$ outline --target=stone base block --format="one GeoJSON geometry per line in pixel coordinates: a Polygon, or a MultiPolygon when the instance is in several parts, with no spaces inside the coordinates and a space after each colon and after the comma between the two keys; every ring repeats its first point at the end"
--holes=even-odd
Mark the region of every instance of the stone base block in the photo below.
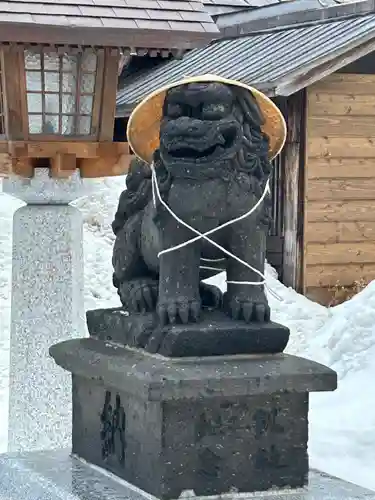
{"type": "Polygon", "coordinates": [[[128,313],[122,308],[88,310],[86,314],[88,329],[91,335],[104,341],[108,340],[132,347],[144,347],[147,351],[171,357],[214,356],[241,354],[273,354],[283,352],[288,342],[290,333],[287,327],[273,322],[259,323],[247,323],[230,319],[224,312],[203,310],[201,322],[186,325],[176,324],[159,328],[156,314],[150,313],[128,313]]]}
{"type": "Polygon", "coordinates": [[[52,347],[50,351],[56,362],[73,374],[73,452],[91,463],[102,467],[157,497],[165,499],[178,498],[184,490],[194,490],[196,495],[214,495],[231,491],[246,492],[263,491],[273,487],[301,487],[306,484],[308,472],[307,442],[308,436],[308,395],[310,391],[332,390],[336,388],[336,374],[332,370],[308,360],[287,355],[233,356],[202,358],[168,358],[122,347],[91,338],[64,342],[52,347]]]}
{"type": "MultiPolygon", "coordinates": [[[[55,500],[155,500],[157,499],[125,482],[121,481],[69,455],[69,449],[18,454],[0,455],[0,499],[55,500]]],[[[234,492],[224,496],[225,500],[359,500],[375,500],[375,492],[363,488],[317,471],[310,471],[308,485],[301,489],[293,491],[286,489],[240,496],[234,492]]],[[[206,500],[205,498],[188,496],[185,492],[184,500],[206,500]]],[[[223,497],[212,497],[208,500],[223,500],[223,497]]]]}

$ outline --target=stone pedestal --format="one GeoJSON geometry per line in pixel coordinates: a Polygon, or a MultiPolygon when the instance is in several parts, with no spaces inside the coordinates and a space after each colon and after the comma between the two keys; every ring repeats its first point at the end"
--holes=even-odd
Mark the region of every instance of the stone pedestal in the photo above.
{"type": "Polygon", "coordinates": [[[71,434],[71,387],[68,375],[53,363],[48,354],[51,343],[82,335],[85,331],[83,293],[83,282],[82,221],[80,211],[69,205],[70,201],[89,193],[78,174],[69,179],[59,180],[50,178],[48,169],[36,169],[34,179],[25,179],[14,176],[4,180],[3,191],[28,203],[15,212],[13,224],[12,297],[10,344],[9,433],[8,449],[12,451],[54,448],[69,445],[71,434]]]}
{"type": "Polygon", "coordinates": [[[73,385],[73,453],[96,465],[102,467],[159,498],[167,499],[178,498],[183,490],[193,490],[196,495],[213,495],[234,491],[244,492],[263,491],[275,487],[297,488],[306,485],[308,473],[307,441],[308,437],[308,392],[334,390],[337,382],[336,373],[320,364],[304,359],[286,355],[238,356],[202,358],[165,358],[90,338],[67,341],[51,347],[50,352],[56,363],[72,373],[73,385]]]}

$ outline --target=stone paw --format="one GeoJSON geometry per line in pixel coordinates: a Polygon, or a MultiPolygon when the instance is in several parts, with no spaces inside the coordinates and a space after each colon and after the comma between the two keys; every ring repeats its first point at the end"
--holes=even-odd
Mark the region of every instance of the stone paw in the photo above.
{"type": "Polygon", "coordinates": [[[235,320],[243,320],[247,322],[257,322],[261,323],[270,321],[270,308],[266,297],[264,293],[249,294],[247,297],[245,294],[237,295],[229,295],[227,292],[224,297],[224,307],[228,314],[235,320]]]}
{"type": "Polygon", "coordinates": [[[156,280],[140,279],[138,280],[134,280],[122,283],[119,288],[119,293],[121,301],[125,307],[131,312],[140,312],[142,313],[155,310],[158,291],[158,283],[156,280]]]}
{"type": "Polygon", "coordinates": [[[201,310],[201,301],[198,299],[190,299],[182,297],[183,298],[159,299],[157,306],[157,312],[159,319],[161,325],[174,324],[179,323],[186,324],[190,322],[197,322],[199,318],[201,310]]]}
{"type": "Polygon", "coordinates": [[[203,308],[204,307],[216,309],[220,309],[222,307],[223,299],[223,294],[217,286],[201,282],[200,285],[200,295],[203,308]]]}

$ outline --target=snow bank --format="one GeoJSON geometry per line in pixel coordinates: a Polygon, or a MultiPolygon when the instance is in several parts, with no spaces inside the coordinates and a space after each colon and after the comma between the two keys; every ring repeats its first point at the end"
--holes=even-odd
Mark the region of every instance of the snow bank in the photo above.
{"type": "MultiPolygon", "coordinates": [[[[287,349],[289,353],[306,357],[325,364],[338,371],[339,377],[339,388],[335,393],[313,394],[311,400],[309,449],[312,467],[316,467],[375,490],[375,478],[373,471],[375,464],[375,405],[372,398],[372,384],[375,374],[375,281],[349,302],[331,309],[318,305],[284,286],[278,280],[273,269],[267,265],[267,284],[282,300],[277,300],[273,295],[269,295],[273,320],[287,325],[291,331],[291,339],[287,349]]],[[[113,237],[110,225],[116,208],[119,195],[124,186],[124,177],[97,181],[98,192],[94,195],[76,202],[76,206],[82,211],[84,219],[85,285],[85,298],[86,308],[118,306],[118,298],[112,286],[112,273],[111,258],[113,237]]],[[[11,218],[15,209],[22,204],[0,193],[0,411],[6,408],[8,367],[9,303],[11,235],[11,218]]],[[[6,436],[0,434],[0,451],[6,447],[6,436]]],[[[223,288],[225,282],[222,275],[213,280],[223,288]]],[[[6,424],[6,411],[1,419],[6,424]]]]}

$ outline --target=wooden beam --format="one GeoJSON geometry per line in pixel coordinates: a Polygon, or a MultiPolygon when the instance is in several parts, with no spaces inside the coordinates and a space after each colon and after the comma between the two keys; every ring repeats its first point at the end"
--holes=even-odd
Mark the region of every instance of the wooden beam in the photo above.
{"type": "Polygon", "coordinates": [[[78,164],[82,178],[95,178],[113,176],[123,175],[127,173],[129,169],[131,158],[132,160],[133,155],[127,154],[123,154],[116,156],[92,159],[82,159],[78,164]]]}
{"type": "Polygon", "coordinates": [[[284,235],[283,258],[283,271],[282,275],[284,284],[300,291],[302,286],[303,260],[303,204],[304,180],[303,176],[305,159],[304,148],[305,126],[305,105],[306,99],[305,92],[301,91],[287,99],[287,123],[288,133],[284,153],[285,170],[284,179],[284,235]]]}
{"type": "Polygon", "coordinates": [[[8,177],[12,172],[12,160],[9,154],[7,153],[0,153],[0,178],[3,177],[8,177]]]}
{"type": "Polygon", "coordinates": [[[33,177],[34,167],[40,163],[40,159],[45,159],[48,166],[48,159],[52,177],[68,177],[79,168],[82,177],[92,178],[122,175],[128,171],[132,156],[129,151],[128,143],[116,142],[97,143],[57,142],[50,143],[46,142],[41,143],[17,141],[13,142],[0,141],[0,176],[7,176],[13,173],[25,177],[33,177]]]}
{"type": "Polygon", "coordinates": [[[34,170],[33,161],[31,158],[25,157],[22,157],[18,158],[13,158],[12,161],[12,174],[24,177],[25,178],[32,178],[34,174],[34,170]]]}
{"type": "Polygon", "coordinates": [[[116,99],[118,80],[118,67],[120,56],[119,50],[109,49],[105,49],[105,61],[101,112],[99,137],[99,141],[113,141],[114,119],[116,112],[116,99]]]}
{"type": "Polygon", "coordinates": [[[23,76],[23,51],[22,47],[18,47],[11,50],[2,52],[2,66],[4,90],[5,129],[7,138],[11,140],[23,140],[28,138],[28,130],[27,115],[23,112],[25,111],[26,95],[21,85],[23,76]]]}
{"type": "MultiPolygon", "coordinates": [[[[98,143],[92,142],[62,142],[56,141],[54,142],[30,142],[26,143],[27,151],[27,156],[34,158],[50,158],[60,154],[72,154],[79,158],[95,158],[98,154],[98,143]]],[[[18,147],[16,143],[14,147],[18,147]]]]}
{"type": "Polygon", "coordinates": [[[51,158],[50,163],[51,172],[51,176],[55,178],[68,178],[76,171],[77,165],[77,159],[74,154],[64,153],[58,153],[53,157],[51,158]]]}

